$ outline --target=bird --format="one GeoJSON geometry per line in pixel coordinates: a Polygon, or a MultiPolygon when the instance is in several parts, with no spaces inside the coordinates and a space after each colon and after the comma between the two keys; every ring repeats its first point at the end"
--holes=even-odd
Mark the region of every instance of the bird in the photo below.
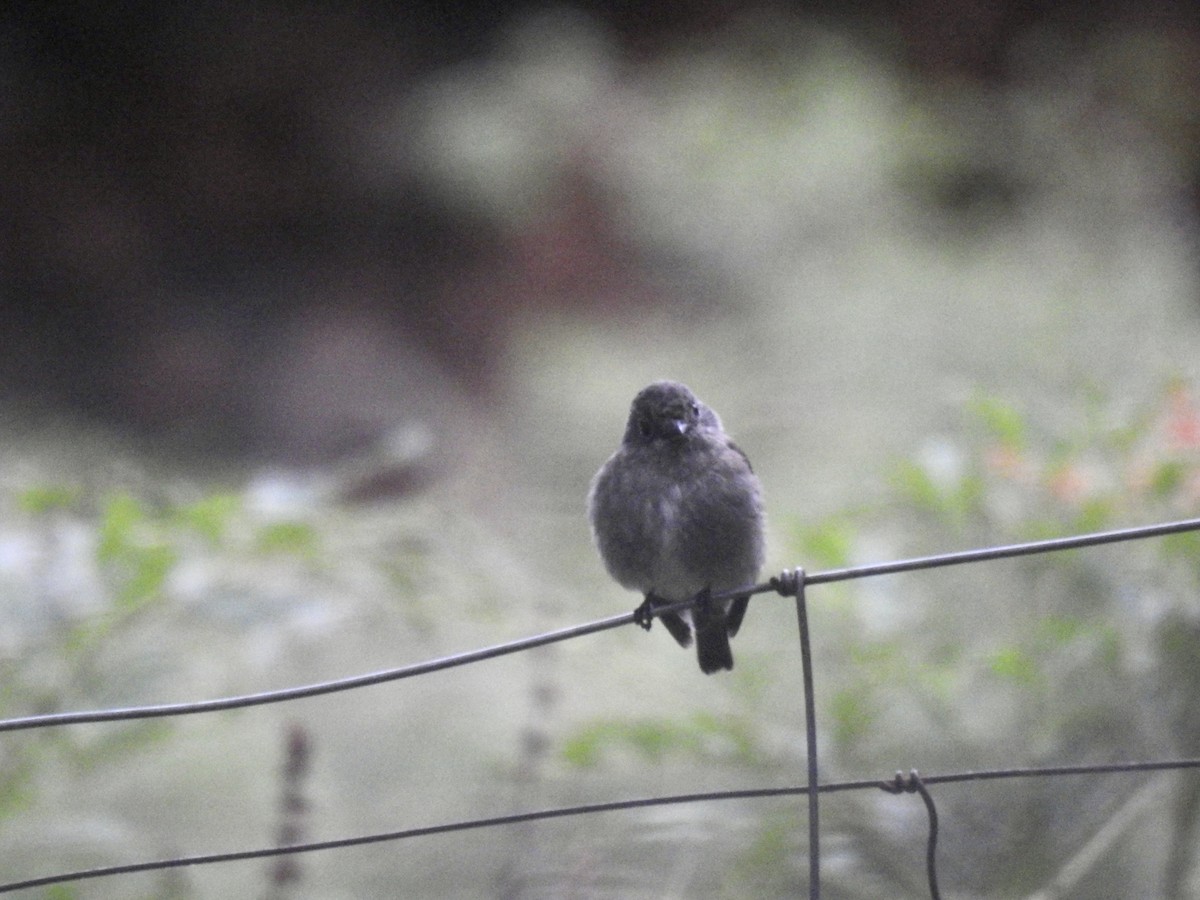
{"type": "Polygon", "coordinates": [[[681,382],[665,380],[649,384],[634,396],[621,444],[593,476],[586,503],[593,537],[606,571],[623,587],[643,593],[645,601],[634,611],[635,620],[648,630],[656,612],[671,635],[685,649],[695,639],[699,667],[706,675],[734,668],[729,639],[737,633],[745,615],[750,595],[717,601],[711,595],[753,584],[764,561],[764,511],[761,485],[745,453],[726,434],[718,415],[681,382]],[[658,612],[663,606],[697,597],[691,609],[658,612]]]}

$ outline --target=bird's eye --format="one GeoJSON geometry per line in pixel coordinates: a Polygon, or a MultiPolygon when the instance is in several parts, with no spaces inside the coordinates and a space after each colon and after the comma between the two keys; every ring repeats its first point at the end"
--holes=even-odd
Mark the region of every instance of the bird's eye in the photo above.
{"type": "Polygon", "coordinates": [[[649,420],[644,418],[638,420],[638,430],[642,437],[650,437],[652,433],[652,427],[649,420]]]}
{"type": "Polygon", "coordinates": [[[693,416],[699,416],[700,408],[698,402],[692,402],[690,405],[690,410],[693,416]]]}

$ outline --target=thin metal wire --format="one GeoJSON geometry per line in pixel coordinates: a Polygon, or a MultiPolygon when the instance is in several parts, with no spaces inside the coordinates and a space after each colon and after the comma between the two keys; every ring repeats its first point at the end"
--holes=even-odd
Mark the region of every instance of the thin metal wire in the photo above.
{"type": "MultiPolygon", "coordinates": [[[[89,869],[0,884],[0,893],[109,876],[220,863],[252,860],[286,855],[352,847],[469,830],[599,813],[690,803],[792,797],[810,793],[808,788],[795,786],[686,794],[596,803],[469,820],[368,835],[268,848],[178,858],[89,869]]],[[[1116,773],[1135,773],[1200,767],[1200,757],[1175,760],[1034,768],[1015,768],[935,775],[920,778],[925,785],[1044,776],[1090,775],[1116,773]]],[[[893,782],[871,779],[818,785],[820,793],[834,793],[870,789],[890,790],[893,782]]]]}
{"type": "Polygon", "coordinates": [[[839,569],[811,574],[807,579],[809,584],[827,583],[845,580],[1014,557],[1032,554],[1062,551],[1131,540],[1162,536],[1200,529],[1200,517],[1166,523],[1112,530],[1068,537],[1040,540],[981,549],[953,552],[892,562],[839,569]]]}
{"type": "Polygon", "coordinates": [[[927,873],[931,896],[931,900],[940,900],[940,893],[938,885],[936,857],[939,824],[937,810],[931,794],[919,776],[917,770],[913,769],[909,779],[914,785],[924,801],[927,810],[929,821],[929,830],[927,848],[927,873]]]}
{"type": "Polygon", "coordinates": [[[804,687],[808,791],[810,870],[810,900],[819,900],[821,891],[820,866],[820,848],[818,759],[814,684],[806,601],[804,572],[799,568],[796,572],[797,589],[796,596],[802,656],[802,666],[804,687]]]}
{"type": "Polygon", "coordinates": [[[919,793],[926,807],[929,823],[926,852],[926,868],[931,900],[940,900],[940,894],[937,875],[936,852],[939,828],[938,813],[933,799],[917,770],[913,769],[906,778],[901,772],[897,772],[892,782],[882,782],[879,786],[884,790],[892,794],[907,793],[919,793]]]}
{"type": "MultiPolygon", "coordinates": [[[[275,847],[95,868],[14,882],[0,885],[0,893],[87,879],[191,866],[251,860],[294,854],[346,848],[453,832],[539,821],[597,813],[684,803],[776,797],[806,793],[807,788],[778,788],[705,793],[598,803],[476,819],[355,837],[275,847]]],[[[878,782],[861,782],[862,787],[873,786],[878,782]]]]}
{"type": "MultiPolygon", "coordinates": [[[[633,611],[591,622],[497,645],[401,667],[308,685],[211,700],[30,716],[0,720],[0,732],[57,726],[206,713],[301,699],[399,680],[489,659],[630,624],[636,620],[633,611]]],[[[1200,529],[1200,518],[1096,533],[936,555],[806,574],[805,584],[817,584],[1039,553],[1073,549],[1107,543],[1154,537],[1200,529]]],[[[778,578],[766,582],[711,595],[717,600],[778,591],[778,578]]],[[[691,607],[695,600],[686,600],[656,608],[655,615],[691,607]]]]}
{"type": "Polygon", "coordinates": [[[818,759],[814,683],[805,588],[806,580],[803,568],[785,572],[770,582],[780,594],[795,596],[798,620],[804,700],[807,764],[809,859],[809,900],[819,900],[821,891],[820,866],[819,787],[818,759]]]}
{"type": "Polygon", "coordinates": [[[277,690],[210,700],[79,712],[57,713],[0,720],[0,732],[55,726],[196,714],[295,700],[369,686],[431,673],[625,625],[634,620],[631,612],[604,619],[476,650],[438,658],[419,663],[341,679],[277,690]]]}

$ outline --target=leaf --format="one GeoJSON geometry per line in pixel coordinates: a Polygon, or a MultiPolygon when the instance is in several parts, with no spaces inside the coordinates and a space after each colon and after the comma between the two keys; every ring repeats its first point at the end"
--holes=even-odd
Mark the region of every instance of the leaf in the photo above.
{"type": "Polygon", "coordinates": [[[597,766],[605,752],[632,751],[644,761],[658,763],[673,755],[699,758],[704,760],[733,758],[742,762],[753,762],[759,757],[757,744],[743,722],[702,713],[682,723],[659,719],[641,719],[628,721],[602,720],[588,725],[564,744],[562,754],[567,763],[583,768],[597,766]]]}
{"type": "Polygon", "coordinates": [[[874,727],[876,716],[863,690],[845,689],[835,693],[829,708],[829,713],[834,723],[833,734],[836,741],[843,747],[854,743],[874,727]]]}
{"type": "Polygon", "coordinates": [[[1166,499],[1176,493],[1184,483],[1189,470],[1181,460],[1165,460],[1157,465],[1151,473],[1148,487],[1151,494],[1158,499],[1166,499]]]}
{"type": "Polygon", "coordinates": [[[105,507],[98,531],[97,556],[100,561],[109,562],[120,557],[129,551],[133,544],[133,537],[137,526],[145,521],[146,517],[144,510],[136,499],[128,494],[118,494],[110,499],[105,507]]]}
{"type": "Polygon", "coordinates": [[[1045,617],[1038,622],[1037,629],[1037,634],[1053,645],[1065,645],[1075,640],[1087,631],[1087,627],[1083,620],[1076,616],[1057,615],[1045,617]]]}
{"type": "Polygon", "coordinates": [[[816,565],[826,568],[841,568],[850,565],[851,555],[855,533],[850,523],[843,519],[831,520],[817,526],[798,529],[798,542],[801,556],[807,565],[816,565]]]}
{"type": "Polygon", "coordinates": [[[1024,418],[1016,408],[1001,399],[981,394],[972,399],[967,409],[981,422],[990,435],[998,441],[1006,448],[1012,450],[1023,450],[1026,445],[1026,423],[1024,418]]]}
{"type": "Polygon", "coordinates": [[[175,514],[177,520],[184,526],[196,532],[214,544],[222,538],[233,515],[239,510],[241,503],[239,496],[228,493],[215,493],[193,503],[180,507],[175,514]]]}
{"type": "Polygon", "coordinates": [[[1094,497],[1085,501],[1080,507],[1073,521],[1072,527],[1074,531],[1082,533],[1104,530],[1112,525],[1114,517],[1114,505],[1112,500],[1106,497],[1094,497]]]}
{"type": "Polygon", "coordinates": [[[317,535],[313,526],[299,522],[279,522],[267,525],[260,529],[255,543],[259,551],[267,553],[285,553],[305,557],[309,557],[315,554],[317,545],[317,535]]]}
{"type": "Polygon", "coordinates": [[[21,491],[16,498],[18,507],[26,512],[37,514],[43,514],[53,510],[69,508],[79,500],[79,489],[62,486],[38,486],[21,491]]]}
{"type": "Polygon", "coordinates": [[[1037,663],[1032,656],[1019,647],[1011,647],[1000,650],[993,654],[989,662],[989,668],[995,675],[1022,685],[1029,686],[1038,682],[1041,677],[1041,672],[1037,663]]]}
{"type": "Polygon", "coordinates": [[[146,548],[139,548],[133,558],[133,571],[128,579],[117,595],[116,604],[119,608],[126,610],[135,609],[158,597],[170,571],[176,560],[176,552],[165,544],[146,548]]]}
{"type": "Polygon", "coordinates": [[[1193,563],[1200,558],[1200,532],[1194,531],[1165,535],[1160,542],[1160,551],[1166,559],[1181,559],[1193,563]]]}
{"type": "Polygon", "coordinates": [[[890,481],[908,500],[917,506],[932,511],[940,511],[944,505],[942,491],[925,469],[913,461],[903,460],[893,470],[890,481]]]}

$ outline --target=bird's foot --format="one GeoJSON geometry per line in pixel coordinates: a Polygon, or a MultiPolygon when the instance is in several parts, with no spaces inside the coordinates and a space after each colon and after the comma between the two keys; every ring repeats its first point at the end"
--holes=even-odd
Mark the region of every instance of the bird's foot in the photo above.
{"type": "Polygon", "coordinates": [[[652,593],[647,593],[644,600],[633,612],[633,621],[645,630],[650,630],[654,618],[655,602],[656,599],[652,593]]]}

